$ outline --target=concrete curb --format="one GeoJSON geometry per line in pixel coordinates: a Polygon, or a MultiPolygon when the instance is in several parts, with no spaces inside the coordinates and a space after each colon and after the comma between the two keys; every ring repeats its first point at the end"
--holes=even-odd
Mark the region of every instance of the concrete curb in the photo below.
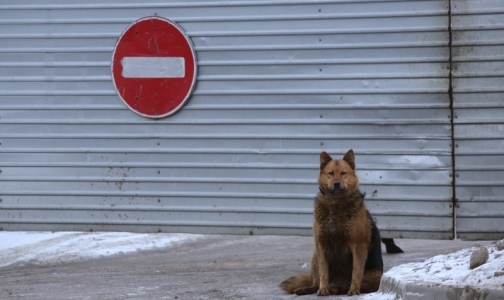
{"type": "Polygon", "coordinates": [[[388,276],[385,273],[382,277],[380,285],[379,292],[393,294],[395,295],[397,299],[412,300],[428,299],[431,300],[500,300],[504,299],[504,290],[498,290],[480,289],[476,287],[469,286],[463,287],[449,286],[438,284],[423,282],[404,282],[388,276]]]}

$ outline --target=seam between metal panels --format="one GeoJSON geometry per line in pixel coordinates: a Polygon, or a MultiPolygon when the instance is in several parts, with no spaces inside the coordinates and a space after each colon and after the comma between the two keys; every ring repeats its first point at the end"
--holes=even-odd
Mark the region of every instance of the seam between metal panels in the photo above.
{"type": "MultiPolygon", "coordinates": [[[[444,57],[436,57],[434,58],[395,58],[391,59],[387,58],[349,59],[332,59],[328,60],[314,59],[278,60],[244,60],[240,61],[228,60],[215,60],[199,61],[197,66],[262,66],[283,65],[304,65],[323,64],[325,65],[356,64],[360,65],[365,64],[385,64],[394,63],[401,64],[422,63],[445,62],[444,57]]],[[[0,67],[10,68],[29,67],[109,67],[111,62],[25,62],[0,62],[0,67]]],[[[492,60],[502,60],[502,57],[495,56],[492,60]]],[[[481,58],[473,58],[479,61],[481,61],[481,58]]],[[[462,61],[463,57],[458,60],[462,61]]],[[[489,57],[488,61],[492,61],[489,57]]]]}
{"type": "MultiPolygon", "coordinates": [[[[52,4],[43,5],[3,5],[0,9],[50,9],[59,10],[76,8],[81,9],[87,8],[92,9],[106,9],[129,8],[173,8],[186,7],[190,8],[199,7],[205,7],[254,6],[272,6],[299,5],[306,4],[306,0],[294,0],[278,2],[259,0],[235,1],[226,2],[222,1],[218,1],[214,3],[209,3],[201,1],[197,1],[193,3],[187,3],[187,1],[181,1],[169,3],[145,3],[123,4],[66,4],[64,5],[60,4],[56,5],[52,4]]],[[[354,4],[355,3],[394,2],[401,2],[401,0],[341,0],[335,2],[341,4],[348,3],[354,4]]],[[[334,3],[334,0],[312,0],[311,4],[329,4],[334,3]]]]}
{"type": "Polygon", "coordinates": [[[457,203],[456,192],[456,182],[455,165],[456,161],[455,156],[455,147],[456,149],[455,140],[455,116],[454,107],[453,84],[453,64],[452,53],[453,39],[452,16],[452,0],[449,0],[448,15],[449,50],[449,88],[448,90],[450,103],[451,125],[451,140],[452,162],[452,170],[451,174],[452,178],[452,197],[453,231],[453,239],[457,239],[456,220],[456,207],[457,203]]]}
{"type": "MultiPolygon", "coordinates": [[[[211,184],[215,183],[246,184],[283,184],[290,185],[294,184],[303,185],[313,185],[317,182],[312,179],[290,179],[262,178],[250,178],[245,182],[240,178],[217,177],[208,178],[200,177],[196,178],[174,177],[164,177],[160,178],[154,177],[116,177],[90,176],[73,177],[41,176],[13,176],[1,178],[3,182],[87,182],[93,182],[106,184],[118,182],[125,183],[139,183],[143,182],[150,183],[192,183],[211,184]]],[[[379,186],[420,186],[424,185],[433,186],[446,186],[448,183],[437,181],[408,181],[390,180],[386,182],[382,182],[369,180],[370,181],[361,181],[360,185],[365,186],[370,185],[379,186]]]]}
{"type": "MultiPolygon", "coordinates": [[[[249,21],[253,22],[262,21],[269,21],[273,20],[278,21],[288,21],[311,20],[322,20],[327,19],[331,20],[350,19],[393,18],[415,17],[436,16],[443,16],[445,12],[433,10],[434,11],[421,11],[389,13],[357,13],[353,14],[349,13],[341,14],[318,14],[314,13],[310,14],[303,14],[281,15],[282,14],[260,15],[234,16],[225,15],[202,17],[182,17],[172,16],[170,19],[178,23],[184,23],[221,22],[234,22],[249,21]]],[[[17,20],[13,22],[5,21],[1,23],[21,24],[27,23],[23,20],[17,20]]],[[[134,19],[121,19],[120,22],[130,22],[134,19]]]]}
{"type": "MultiPolygon", "coordinates": [[[[190,31],[186,32],[189,37],[233,37],[237,36],[242,37],[246,36],[250,37],[255,36],[302,35],[319,34],[373,34],[396,33],[442,32],[445,30],[445,26],[441,28],[436,26],[432,27],[389,28],[367,28],[345,29],[317,29],[312,30],[308,29],[300,30],[264,30],[220,31],[216,32],[210,31],[190,31]]],[[[54,39],[95,38],[108,38],[115,39],[118,33],[101,32],[103,33],[56,33],[52,34],[36,33],[10,34],[0,34],[0,39],[25,39],[29,38],[36,39],[54,39]]],[[[73,19],[72,22],[62,22],[46,21],[39,23],[44,25],[51,24],[95,24],[83,20],[79,21],[73,19]]],[[[104,24],[129,24],[132,20],[109,20],[99,23],[104,24]]],[[[2,22],[0,19],[0,25],[18,25],[23,24],[30,25],[39,24],[34,22],[2,22]]],[[[492,28],[496,30],[502,29],[494,25],[492,28]]],[[[472,30],[477,30],[480,28],[475,28],[472,30]]]]}
{"type": "MultiPolygon", "coordinates": [[[[277,104],[231,104],[227,105],[213,104],[196,104],[188,105],[183,109],[190,110],[204,110],[202,111],[215,110],[219,111],[226,110],[289,110],[295,109],[298,110],[326,110],[335,108],[334,104],[293,104],[288,106],[277,104]]],[[[3,105],[0,103],[1,110],[45,110],[43,111],[63,110],[124,110],[124,106],[119,104],[113,105],[105,105],[101,104],[91,105],[59,105],[51,107],[40,105],[3,105]]],[[[364,106],[360,104],[344,104],[338,105],[338,110],[352,110],[356,109],[363,110],[368,110],[385,109],[389,110],[412,109],[443,109],[447,107],[444,103],[432,103],[406,104],[400,103],[395,105],[379,104],[371,104],[364,106]]],[[[481,106],[468,106],[467,108],[479,107],[492,108],[499,108],[504,107],[504,104],[492,103],[491,105],[481,106]]]]}
{"type": "MultiPolygon", "coordinates": [[[[109,207],[97,205],[80,205],[68,207],[61,207],[61,205],[6,205],[1,208],[5,210],[50,210],[73,211],[104,211],[113,212],[117,211],[136,212],[184,212],[188,213],[195,212],[211,213],[244,214],[260,213],[265,214],[298,214],[313,215],[313,209],[309,208],[296,208],[292,209],[278,208],[237,207],[219,207],[197,206],[179,206],[161,207],[152,205],[130,206],[115,206],[109,207]]],[[[388,210],[374,210],[373,215],[413,216],[424,217],[447,217],[447,215],[437,211],[422,212],[412,211],[392,212],[388,210]]]]}
{"type": "MultiPolygon", "coordinates": [[[[405,73],[371,74],[361,73],[357,73],[349,75],[335,74],[303,74],[299,75],[287,74],[263,75],[202,75],[197,77],[198,81],[255,81],[278,80],[338,80],[361,79],[413,79],[440,78],[444,77],[442,73],[432,72],[424,72],[415,74],[405,73]]],[[[104,76],[0,76],[0,82],[85,82],[110,81],[111,76],[108,75],[104,76]]],[[[504,73],[467,73],[466,77],[477,75],[499,77],[504,73]]]]}
{"type": "MultiPolygon", "coordinates": [[[[222,46],[194,46],[195,51],[199,52],[232,51],[248,52],[255,51],[275,51],[292,50],[296,51],[309,50],[327,50],[350,49],[369,49],[424,48],[444,47],[445,43],[435,41],[428,43],[415,42],[385,43],[342,44],[312,45],[307,45],[303,44],[297,45],[264,45],[222,46]]],[[[85,53],[107,53],[113,51],[114,48],[110,47],[68,47],[66,48],[60,47],[58,48],[6,48],[0,49],[0,53],[85,53]]],[[[487,41],[479,43],[482,45],[499,45],[499,42],[485,42],[487,41]]]]}
{"type": "MultiPolygon", "coordinates": [[[[178,134],[161,134],[147,135],[142,133],[138,134],[119,134],[115,135],[109,134],[79,133],[78,135],[74,134],[44,134],[20,134],[16,135],[10,134],[0,134],[0,139],[69,139],[67,138],[76,139],[146,139],[206,139],[204,140],[221,139],[231,140],[238,139],[274,139],[293,140],[306,139],[310,140],[327,139],[353,140],[356,139],[356,135],[334,134],[319,134],[315,135],[295,134],[284,135],[272,134],[243,134],[239,135],[235,134],[224,135],[220,134],[209,134],[205,135],[199,134],[188,134],[184,135],[178,134]]],[[[357,139],[364,140],[384,139],[399,140],[415,140],[419,139],[442,140],[450,139],[444,135],[436,134],[425,135],[403,134],[360,134],[357,139]]],[[[494,139],[500,139],[500,136],[495,136],[494,139]]]]}
{"type": "MultiPolygon", "coordinates": [[[[80,9],[94,10],[115,9],[149,8],[150,9],[177,8],[187,9],[196,8],[218,7],[225,8],[251,6],[272,6],[283,7],[293,5],[300,5],[313,4],[317,5],[330,4],[343,4],[348,3],[355,4],[359,3],[380,2],[384,3],[391,2],[401,2],[401,0],[397,1],[384,0],[346,1],[334,1],[330,0],[322,1],[306,1],[302,0],[300,1],[275,2],[273,1],[234,1],[230,2],[218,1],[214,3],[203,2],[189,3],[185,2],[166,4],[150,4],[146,3],[136,4],[84,4],[77,5],[73,4],[65,5],[60,4],[56,5],[51,4],[47,5],[43,5],[39,4],[35,5],[4,5],[0,6],[0,10],[35,10],[46,9],[57,10],[80,9]]],[[[179,19],[192,19],[188,17],[183,17],[179,19]]],[[[415,11],[414,14],[419,14],[420,12],[415,11]]],[[[352,14],[358,16],[363,14],[352,14]]]]}
{"type": "MultiPolygon", "coordinates": [[[[308,95],[332,95],[336,94],[345,95],[355,94],[364,95],[404,94],[446,94],[445,88],[430,88],[415,89],[407,88],[375,89],[367,88],[365,89],[315,89],[293,89],[287,90],[283,89],[269,90],[247,90],[243,89],[237,90],[195,90],[192,96],[211,95],[218,96],[241,95],[253,96],[258,95],[308,95]]],[[[31,91],[18,90],[14,91],[0,91],[0,96],[86,96],[118,96],[115,90],[99,90],[95,91],[83,90],[69,90],[59,91],[37,90],[31,91]]],[[[492,91],[498,92],[504,89],[481,89],[477,92],[492,91]]]]}
{"type": "MultiPolygon", "coordinates": [[[[291,199],[298,200],[314,199],[314,194],[290,194],[284,193],[280,194],[262,193],[241,193],[201,192],[197,193],[193,192],[159,192],[161,191],[147,192],[138,191],[130,192],[124,192],[119,193],[115,192],[96,191],[56,191],[38,190],[34,191],[14,190],[2,190],[2,196],[41,197],[98,197],[121,198],[133,197],[138,198],[154,198],[158,199],[163,198],[201,198],[205,199],[218,198],[234,199],[232,198],[247,199],[270,199],[274,201],[279,200],[291,199]]],[[[431,198],[427,200],[421,197],[396,196],[396,197],[388,196],[387,201],[412,201],[416,202],[421,200],[423,201],[436,202],[445,200],[444,197],[431,198]]],[[[375,197],[365,201],[385,200],[385,198],[375,197]]]]}

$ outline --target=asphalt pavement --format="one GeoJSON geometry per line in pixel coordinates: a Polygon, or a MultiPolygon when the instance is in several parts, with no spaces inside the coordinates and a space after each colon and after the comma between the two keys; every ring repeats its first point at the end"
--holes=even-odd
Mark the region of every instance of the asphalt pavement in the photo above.
{"type": "MultiPolygon", "coordinates": [[[[321,299],[314,295],[300,297],[293,295],[285,294],[278,286],[280,282],[290,277],[309,271],[307,267],[313,246],[313,237],[285,236],[225,236],[219,235],[206,237],[167,248],[123,254],[76,263],[58,264],[47,266],[37,266],[28,264],[14,265],[0,268],[0,299],[46,299],[50,300],[91,299],[275,299],[321,299]]],[[[384,254],[385,271],[396,265],[424,260],[433,256],[472,246],[476,242],[421,240],[397,240],[396,244],[404,250],[403,254],[384,254]]],[[[358,297],[347,297],[331,296],[330,299],[358,299],[358,297]]]]}

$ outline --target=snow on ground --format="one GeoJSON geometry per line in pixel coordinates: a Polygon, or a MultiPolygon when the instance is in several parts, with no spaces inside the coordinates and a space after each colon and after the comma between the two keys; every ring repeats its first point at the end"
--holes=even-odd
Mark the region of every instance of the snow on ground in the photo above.
{"type": "MultiPolygon", "coordinates": [[[[178,243],[203,237],[203,235],[158,233],[152,234],[145,234],[118,232],[0,232],[0,267],[15,264],[21,264],[28,263],[38,265],[47,265],[57,263],[75,262],[91,258],[169,246],[178,243]]],[[[488,245],[489,257],[487,263],[472,270],[469,269],[469,261],[472,253],[477,247],[470,248],[447,254],[433,257],[422,262],[410,263],[394,267],[387,272],[387,276],[403,282],[424,283],[458,286],[463,287],[469,285],[490,289],[504,289],[504,276],[495,276],[497,272],[504,272],[504,250],[499,251],[494,244],[488,245]]],[[[400,300],[397,295],[378,292],[357,297],[348,297],[348,299],[371,300],[400,300]]]]}
{"type": "Polygon", "coordinates": [[[18,232],[0,232],[0,267],[18,263],[20,264],[27,263],[38,265],[47,265],[57,263],[73,262],[91,258],[111,255],[168,246],[180,242],[197,239],[203,235],[185,234],[171,234],[167,233],[145,234],[118,232],[18,232]]]}
{"type": "MultiPolygon", "coordinates": [[[[379,292],[375,293],[367,294],[355,300],[397,300],[396,295],[394,294],[382,293],[379,292]]],[[[350,299],[355,299],[352,297],[347,297],[350,299]]]]}
{"type": "Polygon", "coordinates": [[[387,276],[402,282],[420,282],[453,286],[458,287],[472,286],[494,290],[502,290],[504,287],[504,276],[500,274],[504,273],[504,250],[499,251],[496,246],[496,243],[486,246],[489,253],[488,261],[484,264],[471,270],[470,271],[469,265],[471,254],[479,247],[474,247],[457,251],[449,254],[435,256],[422,262],[404,264],[394,267],[387,272],[387,276]]]}
{"type": "MultiPolygon", "coordinates": [[[[489,254],[488,261],[484,264],[471,270],[469,267],[470,258],[472,253],[479,248],[477,246],[442,255],[435,256],[422,262],[409,263],[400,265],[392,268],[386,273],[386,276],[402,283],[424,284],[430,284],[438,286],[443,286],[464,287],[469,286],[491,290],[500,290],[504,289],[504,269],[504,250],[498,250],[495,243],[487,246],[489,254]]],[[[402,297],[393,292],[389,293],[376,292],[362,296],[354,299],[363,300],[403,300],[402,297]]]]}

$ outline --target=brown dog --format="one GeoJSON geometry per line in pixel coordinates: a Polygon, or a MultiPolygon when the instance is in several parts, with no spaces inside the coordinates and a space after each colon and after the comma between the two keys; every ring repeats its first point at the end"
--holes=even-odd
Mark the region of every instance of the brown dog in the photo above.
{"type": "Polygon", "coordinates": [[[320,153],[320,174],[318,180],[320,191],[315,202],[313,230],[315,245],[311,260],[311,274],[303,275],[285,280],[279,286],[286,292],[301,295],[317,293],[317,295],[342,294],[353,295],[377,291],[383,271],[383,264],[379,231],[364,204],[364,196],[359,192],[358,179],[355,172],[355,160],[353,150],[349,150],[341,160],[334,160],[325,152],[320,153]]]}

